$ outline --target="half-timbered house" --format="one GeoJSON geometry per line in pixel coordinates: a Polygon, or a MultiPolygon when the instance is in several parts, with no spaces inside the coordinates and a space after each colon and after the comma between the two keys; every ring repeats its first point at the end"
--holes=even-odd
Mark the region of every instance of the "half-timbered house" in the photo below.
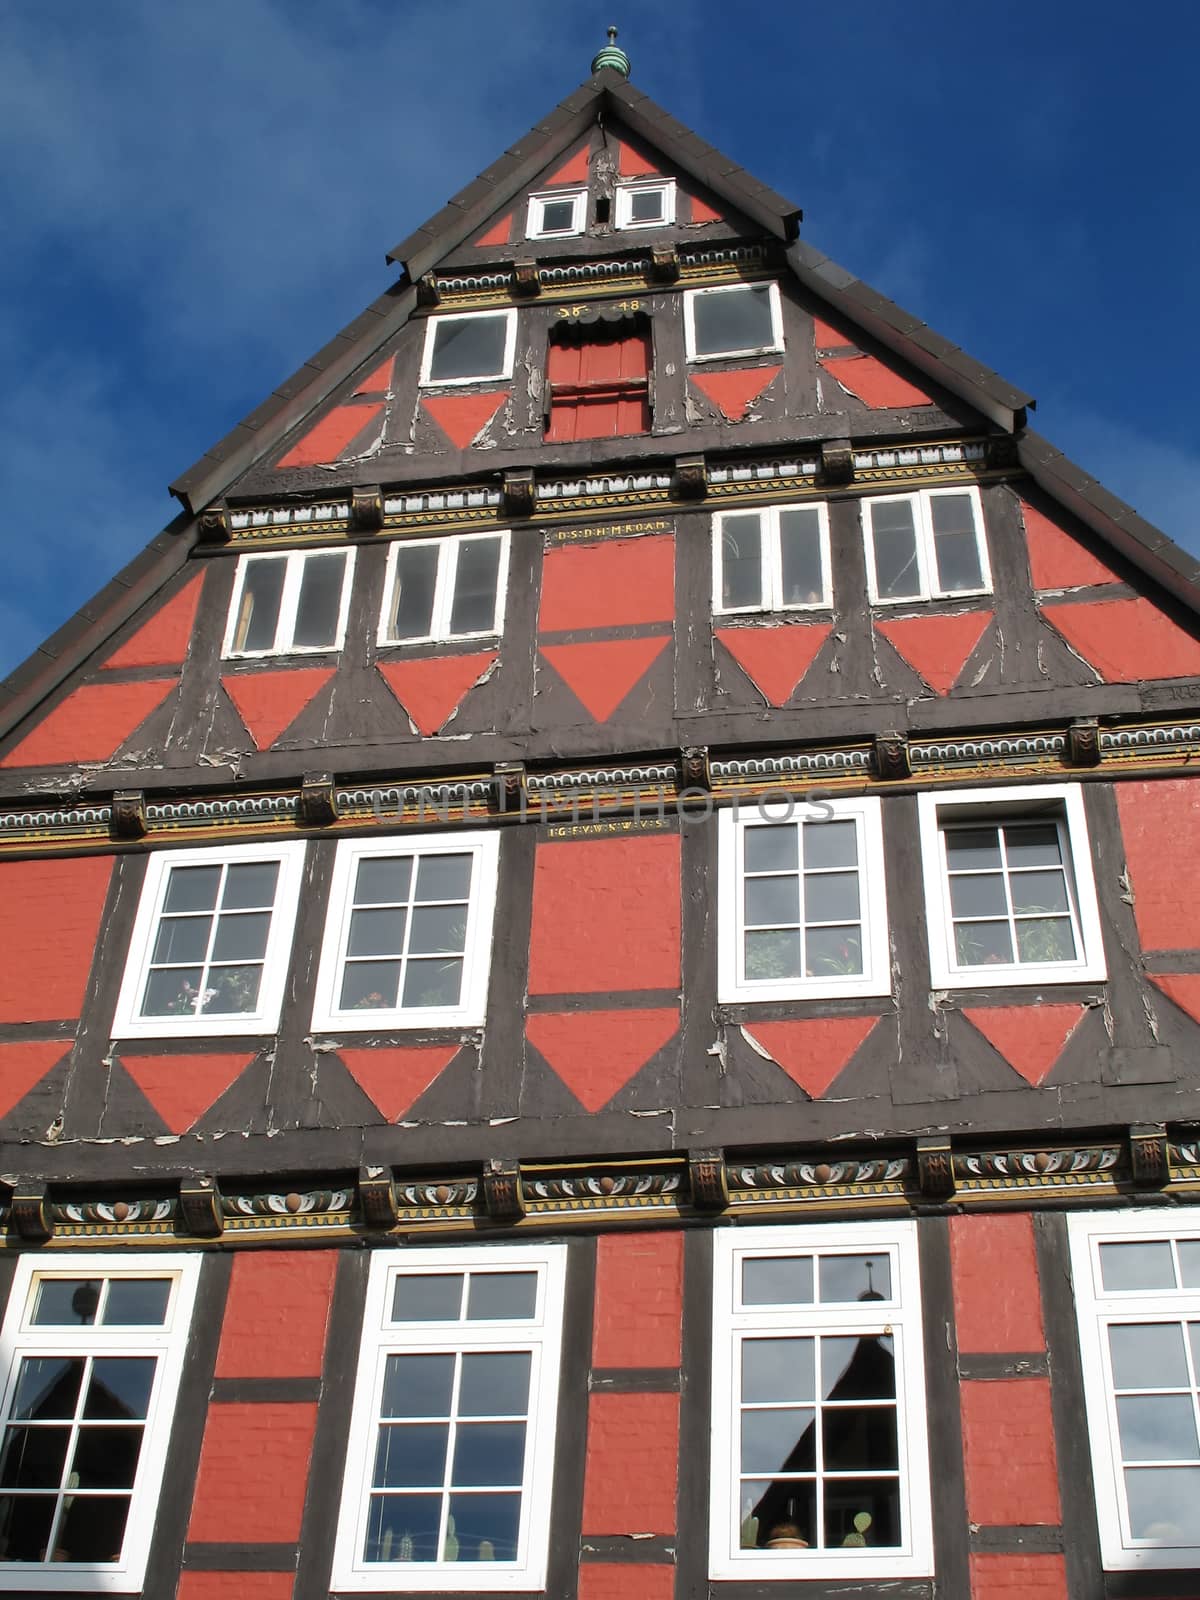
{"type": "Polygon", "coordinates": [[[1195,1594],[1200,1560],[1200,1214],[1200,567],[1027,427],[1027,397],[802,239],[799,211],[638,93],[611,45],[585,83],[392,253],[396,281],[175,484],[177,520],[0,688],[0,1290],[0,1591],[291,1600],[366,1593],[544,1593],[560,1600],[767,1600],[777,1593],[1040,1598],[1195,1594]]]}

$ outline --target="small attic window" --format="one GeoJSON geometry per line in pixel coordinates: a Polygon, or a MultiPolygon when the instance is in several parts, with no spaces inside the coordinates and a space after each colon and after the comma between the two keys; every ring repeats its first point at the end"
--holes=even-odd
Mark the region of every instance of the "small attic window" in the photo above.
{"type": "Polygon", "coordinates": [[[545,439],[554,442],[617,437],[650,432],[651,422],[649,376],[651,349],[649,328],[642,317],[622,317],[618,322],[564,323],[552,332],[547,365],[548,418],[545,439]]]}
{"type": "Polygon", "coordinates": [[[586,188],[538,194],[530,196],[526,234],[531,239],[578,236],[584,228],[587,194],[586,188]]]}
{"type": "Polygon", "coordinates": [[[516,312],[514,308],[497,312],[459,314],[431,318],[427,325],[420,381],[422,385],[462,384],[508,378],[512,373],[515,346],[516,312]]]}
{"type": "Polygon", "coordinates": [[[661,180],[620,184],[616,191],[616,225],[618,229],[632,229],[669,225],[675,222],[676,190],[674,180],[661,180]]]}
{"type": "Polygon", "coordinates": [[[692,361],[712,360],[778,352],[783,350],[782,321],[778,286],[773,283],[739,284],[689,291],[684,296],[685,326],[687,358],[692,361]]]}

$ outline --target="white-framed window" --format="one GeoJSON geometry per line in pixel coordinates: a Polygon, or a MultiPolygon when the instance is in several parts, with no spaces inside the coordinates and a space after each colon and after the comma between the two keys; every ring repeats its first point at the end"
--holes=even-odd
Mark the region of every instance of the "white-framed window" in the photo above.
{"type": "Polygon", "coordinates": [[[933,1570],[919,1266],[913,1221],[724,1229],[715,1235],[710,1576],[715,1579],[860,1580],[929,1576],[933,1570]]]}
{"type": "Polygon", "coordinates": [[[586,219],[587,192],[586,188],[553,191],[531,195],[529,199],[526,234],[530,239],[571,237],[582,233],[586,219]]]}
{"type": "Polygon", "coordinates": [[[980,493],[975,486],[964,486],[865,499],[860,504],[866,547],[869,596],[873,604],[891,604],[991,593],[992,583],[980,493]]]}
{"type": "Polygon", "coordinates": [[[918,796],[932,984],[940,988],[1103,980],[1106,968],[1082,792],[1078,785],[1041,785],[918,796]]]}
{"type": "Polygon", "coordinates": [[[497,636],[502,632],[509,556],[509,535],[507,531],[392,542],[387,557],[383,607],[377,640],[381,646],[497,636]]]}
{"type": "Polygon", "coordinates": [[[343,647],[354,563],[354,549],[324,550],[241,556],[238,562],[223,649],[224,657],[259,657],[277,654],[331,651],[343,647]]]}
{"type": "Polygon", "coordinates": [[[718,513],[714,518],[713,559],[713,611],[719,614],[826,608],[832,605],[828,513],[825,503],[810,504],[718,513]]]}
{"type": "Polygon", "coordinates": [[[330,895],[330,908],[318,975],[314,1027],[337,1030],[479,1026],[486,1011],[500,838],[493,832],[342,841],[338,846],[330,895]]]}
{"type": "Polygon", "coordinates": [[[1200,1213],[1090,1212],[1067,1218],[1103,1565],[1109,1569],[1200,1566],[1200,1213]]]}
{"type": "Polygon", "coordinates": [[[303,871],[305,844],[301,840],[155,853],[149,859],[113,1027],[113,1038],[251,1034],[271,1033],[277,1028],[303,871]]]}
{"type": "Polygon", "coordinates": [[[626,230],[671,225],[675,222],[676,206],[676,187],[673,179],[652,179],[620,183],[616,189],[616,228],[626,230]]]}
{"type": "Polygon", "coordinates": [[[427,323],[420,380],[421,386],[446,386],[505,379],[512,376],[515,347],[517,311],[512,308],[506,310],[433,316],[427,323]]]}
{"type": "Polygon", "coordinates": [[[51,1263],[28,1254],[19,1259],[0,1338],[0,1590],[135,1593],[142,1589],[199,1271],[199,1256],[180,1254],[133,1258],[125,1253],[56,1255],[51,1263]]]}
{"type": "Polygon", "coordinates": [[[718,994],[723,1002],[869,996],[889,993],[891,983],[880,803],[876,797],[822,801],[785,801],[720,811],[719,822],[719,899],[718,994]]]}
{"type": "Polygon", "coordinates": [[[333,1570],[334,1588],[361,1590],[541,1590],[546,1583],[566,1256],[565,1245],[376,1251],[371,1266],[333,1570]]]}
{"type": "Polygon", "coordinates": [[[777,283],[738,284],[686,291],[684,295],[685,334],[687,360],[695,362],[778,352],[783,350],[781,305],[777,283]]]}

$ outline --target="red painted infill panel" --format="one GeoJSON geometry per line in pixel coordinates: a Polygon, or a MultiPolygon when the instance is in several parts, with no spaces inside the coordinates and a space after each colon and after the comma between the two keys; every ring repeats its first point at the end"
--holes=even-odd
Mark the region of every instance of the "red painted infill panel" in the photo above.
{"type": "Polygon", "coordinates": [[[276,671],[233,674],[222,677],[221,682],[259,750],[269,749],[334,675],[332,668],[293,668],[276,671]]]}
{"type": "Polygon", "coordinates": [[[71,1040],[25,1041],[0,1045],[0,1119],[7,1117],[13,1109],[49,1072],[71,1050],[71,1040]]]}
{"type": "Polygon", "coordinates": [[[294,1543],[299,1537],[317,1414],[316,1403],[212,1402],[209,1407],[188,1534],[192,1542],[237,1543],[294,1543]]]}
{"type": "Polygon", "coordinates": [[[601,541],[595,544],[549,550],[544,556],[539,621],[540,633],[674,621],[674,592],[675,543],[672,535],[601,541]]]}
{"type": "Polygon", "coordinates": [[[1175,1004],[1195,1021],[1200,1022],[1200,976],[1192,974],[1151,974],[1151,981],[1175,1004]]]}
{"type": "Polygon", "coordinates": [[[814,332],[814,346],[816,350],[831,349],[854,348],[855,344],[853,339],[822,319],[814,316],[813,322],[814,332]]]}
{"type": "Polygon", "coordinates": [[[378,670],[420,733],[427,737],[434,735],[451,719],[468,693],[489,671],[498,658],[497,651],[483,651],[462,655],[428,657],[415,660],[377,663],[378,670]]]}
{"type": "Polygon", "coordinates": [[[172,1132],[181,1134],[191,1127],[233,1084],[254,1058],[241,1052],[233,1054],[208,1054],[139,1056],[121,1057],[121,1064],[172,1132]]]}
{"type": "Polygon", "coordinates": [[[716,628],[715,635],[771,705],[782,708],[793,695],[831,631],[831,625],[790,623],[778,626],[771,625],[737,628],[716,628]]]}
{"type": "Polygon", "coordinates": [[[950,1240],[957,1341],[960,1353],[1030,1353],[1042,1351],[1045,1345],[1032,1217],[1029,1213],[999,1214],[962,1215],[950,1217],[950,1240]]]}
{"type": "Polygon", "coordinates": [[[680,839],[674,834],[543,842],[536,850],[530,952],[529,992],[537,994],[594,993],[678,988],[680,977],[680,839]]]}
{"type": "Polygon", "coordinates": [[[690,373],[691,380],[712,404],[716,406],[730,422],[740,422],[750,407],[783,369],[780,365],[722,372],[690,373]]]}
{"type": "Polygon", "coordinates": [[[945,616],[920,617],[876,622],[875,627],[938,695],[946,695],[952,688],[993,617],[993,612],[984,611],[945,616]]]}
{"type": "Polygon", "coordinates": [[[673,1600],[675,1581],[675,1567],[668,1565],[648,1564],[627,1562],[611,1563],[589,1561],[579,1565],[578,1600],[673,1600]]]}
{"type": "Polygon", "coordinates": [[[330,412],[296,443],[276,464],[277,469],[333,463],[357,435],[369,427],[383,412],[383,402],[373,404],[342,405],[330,412]]]}
{"type": "Polygon", "coordinates": [[[1064,1556],[1060,1554],[1020,1554],[976,1552],[969,1555],[971,1600],[1069,1600],[1064,1556]]]}
{"type": "Polygon", "coordinates": [[[604,1012],[532,1013],[527,1020],[527,1037],[588,1112],[598,1112],[679,1030],[679,1014],[675,1009],[623,1010],[604,1012]]]}
{"type": "Polygon", "coordinates": [[[0,767],[33,767],[108,761],[142,723],[163,703],[176,686],[176,678],[117,684],[105,683],[77,688],[48,715],[0,761],[0,767]]]}
{"type": "Polygon", "coordinates": [[[104,668],[115,668],[182,665],[191,637],[203,578],[198,574],[189,582],[104,662],[104,668]]]}
{"type": "Polygon", "coordinates": [[[691,200],[691,212],[690,219],[692,224],[698,224],[723,221],[723,215],[698,196],[692,195],[691,200]]]}
{"type": "Polygon", "coordinates": [[[593,1369],[653,1367],[678,1368],[681,1358],[683,1266],[683,1234],[666,1231],[645,1233],[605,1233],[598,1238],[597,1247],[592,1364],[593,1369]]]}
{"type": "Polygon", "coordinates": [[[1035,1005],[986,1008],[965,1008],[963,1014],[1007,1061],[1033,1086],[1040,1085],[1056,1063],[1071,1034],[1084,1014],[1084,1007],[1072,1004],[1058,1005],[1035,1005]]]}
{"type": "Polygon", "coordinates": [[[1072,647],[1109,682],[1133,682],[1200,675],[1200,643],[1144,597],[1113,601],[1042,606],[1043,614],[1072,647]]]}
{"type": "Polygon", "coordinates": [[[226,1572],[193,1570],[182,1572],[175,1600],[231,1600],[235,1596],[240,1600],[292,1600],[295,1575],[289,1572],[226,1572]]]}
{"type": "Polygon", "coordinates": [[[586,1535],[674,1534],[676,1523],[676,1488],[679,1470],[678,1451],[679,1394],[656,1393],[612,1394],[594,1392],[589,1399],[582,1532],[586,1535]]]}
{"type": "Polygon", "coordinates": [[[1040,1378],[962,1382],[960,1386],[968,1517],[972,1523],[984,1526],[1026,1526],[1056,1524],[1061,1521],[1049,1379],[1040,1378]]]}
{"type": "Polygon", "coordinates": [[[586,644],[545,645],[540,652],[596,722],[607,721],[642,679],[670,642],[668,638],[617,640],[586,644]]]}
{"type": "Polygon", "coordinates": [[[818,362],[846,390],[874,409],[923,407],[934,404],[930,396],[870,356],[855,355],[838,357],[821,357],[818,362]]]}
{"type": "Polygon", "coordinates": [[[506,390],[477,394],[424,396],[420,404],[442,431],[459,450],[468,448],[492,419],[512,391],[506,390]]]}
{"type": "Polygon", "coordinates": [[[649,159],[641,154],[625,141],[619,141],[619,175],[623,178],[647,176],[661,176],[660,170],[651,163],[649,159]]]}
{"type": "Polygon", "coordinates": [[[1200,949],[1200,850],[1171,847],[1177,842],[1197,839],[1200,826],[1200,780],[1181,778],[1156,781],[1121,781],[1115,788],[1138,929],[1144,950],[1200,949]]]}
{"type": "Polygon", "coordinates": [[[0,924],[0,1022],[33,1022],[78,1018],[99,932],[99,926],[113,863],[110,855],[69,859],[0,862],[0,905],[5,909],[0,924]]]}
{"type": "Polygon", "coordinates": [[[875,1017],[851,1017],[756,1023],[744,1026],[744,1032],[764,1050],[810,1098],[819,1098],[825,1094],[879,1020],[875,1017]]]}
{"type": "Polygon", "coordinates": [[[561,185],[571,185],[580,186],[587,183],[589,175],[590,139],[549,177],[545,179],[541,187],[549,188],[561,185]]]}
{"type": "Polygon", "coordinates": [[[389,393],[394,357],[389,357],[361,382],[353,392],[357,396],[389,393]]]}
{"type": "Polygon", "coordinates": [[[458,1054],[462,1046],[456,1043],[446,1046],[398,1048],[386,1047],[355,1049],[338,1048],[338,1056],[356,1082],[390,1124],[398,1121],[458,1054]]]}
{"type": "Polygon", "coordinates": [[[1020,504],[1025,530],[1032,579],[1035,590],[1051,590],[1084,587],[1120,581],[1115,573],[1098,559],[1077,540],[1023,500],[1020,504]]]}
{"type": "Polygon", "coordinates": [[[235,1253],[215,1370],[217,1379],[315,1377],[321,1376],[338,1253],[335,1249],[289,1249],[278,1251],[247,1251],[235,1253]]]}
{"type": "Polygon", "coordinates": [[[511,232],[513,214],[509,213],[500,219],[475,241],[475,247],[504,246],[508,244],[511,232]]]}

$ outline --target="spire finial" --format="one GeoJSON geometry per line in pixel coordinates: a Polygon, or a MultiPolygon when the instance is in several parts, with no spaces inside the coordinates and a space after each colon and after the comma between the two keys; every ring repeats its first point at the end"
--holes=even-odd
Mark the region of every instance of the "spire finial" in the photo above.
{"type": "Polygon", "coordinates": [[[612,68],[628,79],[630,71],[630,63],[627,54],[616,45],[618,31],[615,26],[610,26],[607,31],[608,37],[608,44],[602,48],[593,59],[591,67],[593,75],[606,67],[612,68]]]}

